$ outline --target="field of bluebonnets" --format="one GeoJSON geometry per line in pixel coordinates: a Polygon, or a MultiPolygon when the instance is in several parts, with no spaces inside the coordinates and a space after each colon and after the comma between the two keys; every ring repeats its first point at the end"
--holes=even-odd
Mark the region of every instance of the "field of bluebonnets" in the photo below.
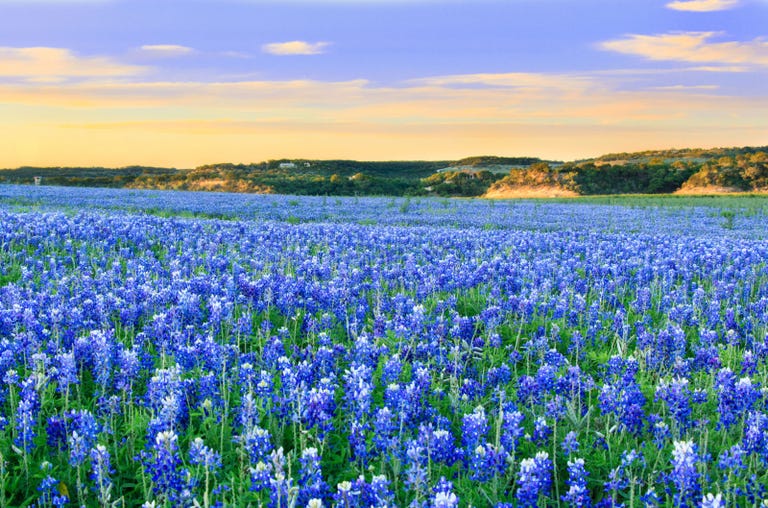
{"type": "Polygon", "coordinates": [[[768,199],[751,198],[584,203],[308,198],[0,186],[0,506],[341,506],[766,506],[768,477],[768,199]]]}

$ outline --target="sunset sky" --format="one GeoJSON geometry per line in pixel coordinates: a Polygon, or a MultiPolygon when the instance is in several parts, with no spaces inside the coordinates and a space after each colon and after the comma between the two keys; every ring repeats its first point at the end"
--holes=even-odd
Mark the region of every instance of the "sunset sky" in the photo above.
{"type": "Polygon", "coordinates": [[[527,155],[569,160],[615,152],[657,148],[768,145],[768,0],[89,0],[0,0],[0,168],[27,165],[123,166],[132,164],[189,167],[218,162],[255,162],[273,158],[452,159],[473,155],[527,155]]]}

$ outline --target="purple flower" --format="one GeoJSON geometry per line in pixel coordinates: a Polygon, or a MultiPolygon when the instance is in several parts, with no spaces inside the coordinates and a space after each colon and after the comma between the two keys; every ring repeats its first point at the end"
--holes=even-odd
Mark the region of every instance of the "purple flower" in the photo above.
{"type": "Polygon", "coordinates": [[[114,473],[110,463],[110,455],[107,449],[102,445],[96,445],[89,453],[91,461],[91,478],[95,483],[98,494],[99,502],[101,506],[109,506],[111,501],[111,492],[113,484],[110,475],[114,473]]]}
{"type": "Polygon", "coordinates": [[[579,444],[577,438],[577,433],[571,430],[566,436],[561,444],[563,450],[566,456],[566,457],[571,455],[577,453],[579,449],[579,444]]]}
{"type": "Polygon", "coordinates": [[[441,477],[437,484],[433,489],[434,494],[431,501],[432,508],[458,508],[459,504],[459,500],[453,492],[453,484],[445,479],[445,477],[441,477]]]}
{"type": "Polygon", "coordinates": [[[197,466],[201,466],[208,471],[212,472],[218,469],[222,466],[222,460],[220,454],[216,452],[205,444],[202,438],[196,437],[190,445],[189,455],[191,464],[197,466]]]}
{"type": "Polygon", "coordinates": [[[684,378],[677,378],[669,382],[663,382],[657,387],[656,394],[656,399],[664,401],[677,426],[677,436],[682,435],[692,424],[690,418],[692,410],[691,405],[691,400],[692,394],[688,386],[688,380],[684,378]]]}
{"type": "Polygon", "coordinates": [[[520,411],[505,409],[503,413],[500,440],[502,447],[510,453],[514,453],[517,449],[520,438],[522,438],[524,434],[522,423],[524,416],[520,411]]]}
{"type": "Polygon", "coordinates": [[[23,381],[21,385],[20,397],[16,411],[16,422],[17,432],[14,440],[14,444],[26,452],[30,452],[34,447],[34,439],[36,435],[35,428],[40,408],[40,403],[37,385],[38,379],[37,375],[32,375],[23,381]]]}
{"type": "Polygon", "coordinates": [[[470,458],[469,463],[470,478],[476,481],[485,482],[504,472],[506,465],[506,453],[502,447],[498,449],[488,442],[483,445],[478,445],[475,449],[470,458]]]}
{"type": "Polygon", "coordinates": [[[323,500],[328,498],[330,493],[329,488],[325,481],[323,480],[320,462],[320,457],[316,448],[306,448],[302,453],[300,461],[300,469],[299,490],[297,502],[299,506],[304,506],[312,499],[318,499],[323,500]]]}
{"type": "Polygon", "coordinates": [[[723,501],[721,493],[716,495],[710,493],[703,497],[700,504],[700,508],[725,508],[727,504],[723,501]]]}
{"type": "Polygon", "coordinates": [[[270,496],[270,502],[269,506],[272,508],[287,508],[295,505],[295,490],[292,486],[293,479],[286,476],[284,468],[286,463],[282,447],[271,452],[271,470],[272,474],[269,480],[270,496]]]}
{"type": "Polygon", "coordinates": [[[148,445],[149,450],[141,452],[141,457],[145,470],[152,480],[153,484],[153,491],[172,502],[177,501],[181,498],[182,491],[187,487],[185,480],[187,473],[182,468],[182,462],[178,452],[178,437],[173,430],[159,432],[155,437],[154,442],[148,445]]]}
{"type": "Polygon", "coordinates": [[[538,446],[542,446],[546,445],[552,433],[552,429],[551,428],[544,417],[538,417],[534,423],[534,430],[532,438],[533,442],[538,446]]]}
{"type": "Polygon", "coordinates": [[[562,500],[574,506],[585,507],[590,507],[592,504],[587,487],[587,479],[588,473],[585,468],[584,461],[581,457],[568,462],[568,471],[569,477],[567,483],[569,490],[562,496],[562,500]]]}
{"type": "Polygon", "coordinates": [[[672,454],[672,464],[673,470],[670,475],[671,480],[676,488],[674,499],[675,505],[683,507],[694,506],[700,494],[700,474],[697,468],[697,463],[700,460],[696,451],[696,445],[691,441],[675,441],[673,444],[674,448],[672,454]]]}
{"type": "Polygon", "coordinates": [[[463,416],[462,423],[462,442],[465,449],[469,455],[474,451],[477,446],[481,444],[489,430],[489,427],[484,408],[481,406],[476,406],[474,412],[463,416]]]}
{"type": "Polygon", "coordinates": [[[548,456],[547,452],[540,452],[533,458],[528,458],[521,461],[520,465],[520,469],[517,475],[518,489],[516,494],[516,498],[520,507],[527,508],[532,508],[538,506],[540,497],[549,495],[551,487],[552,463],[548,456]]]}

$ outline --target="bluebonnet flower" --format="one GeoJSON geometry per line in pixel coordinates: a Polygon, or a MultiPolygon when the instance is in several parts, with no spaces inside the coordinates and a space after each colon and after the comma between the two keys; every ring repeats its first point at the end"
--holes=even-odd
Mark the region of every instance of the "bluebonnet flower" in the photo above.
{"type": "Polygon", "coordinates": [[[548,441],[552,433],[552,429],[551,428],[544,417],[538,417],[534,423],[534,430],[532,440],[538,446],[544,446],[548,441]]]}
{"type": "Polygon", "coordinates": [[[461,385],[459,393],[462,400],[466,402],[470,402],[474,401],[483,395],[484,389],[483,385],[478,381],[474,379],[468,378],[464,378],[461,385]]]}
{"type": "Polygon", "coordinates": [[[201,466],[207,471],[212,472],[218,469],[222,466],[222,460],[220,454],[216,452],[205,444],[202,438],[196,437],[190,445],[189,454],[191,464],[197,466],[201,466]]]}
{"type": "Polygon", "coordinates": [[[287,508],[294,505],[296,500],[296,488],[292,487],[293,479],[287,476],[284,470],[286,463],[282,447],[273,451],[270,456],[271,462],[271,470],[272,474],[269,480],[270,496],[270,508],[287,508]]]}
{"type": "Polygon", "coordinates": [[[516,498],[519,506],[525,508],[529,508],[538,506],[540,497],[548,495],[551,489],[552,477],[552,463],[548,456],[547,452],[540,452],[533,458],[523,459],[520,464],[520,469],[517,475],[518,489],[516,494],[516,498]]]}
{"type": "Polygon", "coordinates": [[[672,437],[672,432],[667,423],[660,418],[655,418],[651,429],[653,436],[653,440],[656,445],[658,449],[662,449],[666,445],[668,440],[672,437]]]}
{"type": "Polygon", "coordinates": [[[55,377],[57,384],[57,391],[61,393],[68,393],[70,386],[79,382],[75,357],[73,352],[61,352],[54,357],[54,362],[56,365],[56,372],[55,377]]]}
{"type": "Polygon", "coordinates": [[[695,444],[691,441],[675,441],[673,444],[674,448],[672,454],[672,464],[673,470],[670,475],[672,483],[675,485],[676,489],[674,500],[676,506],[686,507],[695,505],[695,500],[699,500],[700,490],[700,474],[697,468],[697,463],[700,460],[697,453],[695,444]]]}
{"type": "Polygon", "coordinates": [[[109,453],[105,446],[101,445],[96,445],[89,453],[91,461],[91,473],[90,477],[94,481],[98,495],[99,504],[103,507],[110,506],[112,495],[111,493],[113,484],[110,475],[115,472],[111,466],[109,453]]]}
{"type": "Polygon", "coordinates": [[[623,451],[620,464],[609,473],[608,481],[604,483],[605,491],[612,503],[616,503],[620,492],[637,485],[640,483],[639,472],[644,469],[646,464],[644,455],[636,450],[632,449],[623,451]]]}
{"type": "Polygon", "coordinates": [[[260,427],[254,425],[245,429],[245,433],[236,437],[236,441],[240,443],[247,452],[251,463],[256,464],[261,461],[266,461],[273,448],[269,431],[260,427]]]}
{"type": "Polygon", "coordinates": [[[605,383],[599,396],[599,403],[601,411],[605,414],[613,414],[617,416],[622,427],[632,433],[639,434],[642,430],[643,426],[645,398],[634,376],[634,369],[628,368],[626,373],[622,375],[621,379],[615,383],[605,383]]]}
{"type": "Polygon", "coordinates": [[[486,384],[490,387],[499,387],[508,385],[512,378],[512,372],[508,365],[502,364],[502,366],[490,368],[487,373],[486,384]]]}
{"type": "Polygon", "coordinates": [[[68,505],[70,500],[69,500],[68,496],[62,494],[59,490],[60,481],[48,474],[42,481],[37,490],[41,493],[38,499],[38,504],[42,506],[49,506],[60,507],[68,505]]]}
{"type": "Polygon", "coordinates": [[[395,434],[398,428],[398,424],[392,411],[387,407],[377,409],[373,421],[374,432],[373,441],[373,450],[379,453],[383,454],[394,448],[397,442],[397,438],[395,434]]]}
{"type": "Polygon", "coordinates": [[[469,459],[469,464],[470,478],[477,481],[485,482],[491,479],[495,476],[504,472],[506,464],[506,453],[503,448],[497,448],[488,442],[483,445],[478,445],[472,454],[469,459]]]}
{"type": "Polygon", "coordinates": [[[39,380],[36,375],[32,375],[21,383],[20,397],[16,411],[16,424],[17,432],[14,440],[14,444],[25,452],[30,452],[34,447],[34,439],[36,435],[35,428],[40,408],[40,403],[37,384],[39,380]]]}
{"type": "Polygon", "coordinates": [[[70,454],[69,464],[76,468],[84,461],[88,454],[90,449],[94,447],[100,431],[100,427],[95,418],[88,410],[80,410],[78,411],[71,411],[66,415],[67,419],[71,421],[71,428],[73,429],[67,437],[70,454]]]}
{"type": "Polygon", "coordinates": [[[650,508],[657,507],[661,506],[661,500],[659,495],[653,487],[649,487],[644,494],[640,496],[640,502],[643,503],[646,508],[650,508]]]}
{"type": "Polygon", "coordinates": [[[472,413],[464,415],[462,421],[462,441],[464,448],[468,453],[472,453],[476,447],[482,443],[489,430],[489,427],[484,408],[478,405],[472,413]]]}
{"type": "Polygon", "coordinates": [[[77,429],[68,436],[68,445],[70,452],[69,464],[75,467],[81,465],[88,455],[89,447],[83,436],[78,434],[77,429]]]}
{"type": "Polygon", "coordinates": [[[575,431],[571,431],[566,434],[564,439],[561,444],[561,446],[566,456],[567,457],[573,454],[578,453],[579,449],[579,443],[577,438],[577,434],[575,431]]]}
{"type": "Polygon", "coordinates": [[[703,497],[700,504],[700,508],[725,508],[727,504],[723,501],[721,493],[715,494],[709,493],[703,497]]]}
{"type": "Polygon", "coordinates": [[[252,393],[248,392],[242,397],[240,406],[238,409],[237,422],[244,432],[246,432],[250,429],[256,426],[260,418],[258,402],[252,393]]]}
{"type": "Polygon", "coordinates": [[[542,393],[536,379],[531,376],[525,375],[527,376],[521,376],[518,381],[517,396],[520,403],[533,404],[538,404],[541,399],[542,393]]]}
{"type": "Polygon", "coordinates": [[[47,444],[51,449],[58,450],[62,450],[66,444],[67,438],[67,417],[55,416],[48,417],[46,424],[47,444]]]}
{"type": "Polygon", "coordinates": [[[374,475],[370,483],[370,487],[364,492],[363,498],[364,506],[367,506],[377,508],[384,508],[394,504],[394,494],[390,488],[390,483],[384,475],[374,475]]]}
{"type": "Polygon", "coordinates": [[[114,334],[110,331],[95,330],[91,332],[89,339],[91,349],[94,377],[97,385],[99,386],[100,394],[106,394],[111,381],[115,352],[114,354],[115,341],[114,334]]]}
{"type": "Polygon", "coordinates": [[[590,507],[592,504],[587,487],[587,479],[588,473],[585,468],[585,464],[583,458],[577,458],[567,463],[569,477],[567,483],[569,490],[562,496],[562,500],[574,506],[585,507],[590,507]]]}
{"type": "Polygon", "coordinates": [[[117,364],[115,367],[115,389],[126,393],[130,395],[133,390],[133,384],[139,374],[141,367],[139,356],[136,346],[131,349],[120,348],[117,353],[117,364]]]}
{"type": "Polygon", "coordinates": [[[743,441],[744,449],[749,453],[755,453],[763,457],[768,456],[768,416],[761,412],[753,411],[748,414],[744,424],[743,441]]]}
{"type": "Polygon", "coordinates": [[[151,408],[156,412],[148,430],[148,436],[153,437],[160,431],[174,429],[181,424],[187,415],[187,406],[184,402],[184,383],[181,378],[182,368],[177,364],[169,368],[156,370],[147,385],[147,393],[146,397],[151,408]]]}
{"type": "Polygon", "coordinates": [[[748,350],[744,352],[741,367],[741,375],[754,376],[757,372],[757,361],[756,357],[753,352],[748,350]]]}
{"type": "Polygon", "coordinates": [[[382,371],[381,383],[385,386],[398,382],[403,368],[402,362],[398,354],[394,354],[388,359],[383,368],[382,371]]]}
{"type": "Polygon", "coordinates": [[[759,391],[753,387],[750,379],[746,377],[737,381],[733,372],[727,368],[723,368],[717,374],[715,380],[715,389],[718,395],[718,410],[719,416],[718,427],[730,428],[735,423],[745,414],[752,409],[759,396],[759,391]]]}
{"type": "Polygon", "coordinates": [[[677,378],[669,382],[663,382],[657,387],[656,394],[656,399],[664,401],[677,426],[677,435],[680,436],[692,425],[690,418],[692,410],[691,405],[691,392],[688,386],[688,380],[683,378],[677,378]]]}
{"type": "Polygon", "coordinates": [[[251,484],[249,490],[259,492],[268,488],[270,484],[271,473],[272,469],[271,463],[263,461],[259,461],[255,465],[250,467],[249,470],[251,484]]]}
{"type": "Polygon", "coordinates": [[[299,491],[297,501],[298,505],[303,506],[307,504],[309,500],[314,498],[322,500],[327,499],[330,493],[329,488],[325,481],[323,480],[320,462],[320,457],[316,448],[306,448],[302,453],[300,461],[300,468],[299,491]]]}
{"type": "Polygon", "coordinates": [[[178,437],[173,430],[159,432],[155,437],[154,442],[148,445],[149,450],[142,452],[140,456],[146,472],[150,475],[153,483],[153,491],[172,502],[179,500],[187,486],[185,480],[187,476],[186,471],[182,470],[182,462],[178,452],[178,437]]]}
{"type": "Polygon", "coordinates": [[[418,496],[425,491],[427,482],[427,465],[428,459],[425,448],[416,440],[410,440],[406,447],[406,456],[405,483],[408,487],[409,491],[414,493],[418,496]]]}
{"type": "Polygon", "coordinates": [[[727,483],[728,474],[733,474],[737,475],[746,469],[745,459],[747,455],[747,453],[741,445],[737,443],[721,453],[718,459],[718,468],[724,471],[724,477],[726,481],[723,483],[727,483]]]}
{"type": "Polygon", "coordinates": [[[359,503],[360,493],[357,489],[353,490],[353,483],[348,481],[344,481],[337,484],[337,490],[333,497],[335,506],[342,508],[348,508],[361,506],[359,503]]]}
{"type": "Polygon", "coordinates": [[[429,440],[430,454],[431,459],[436,462],[441,462],[449,466],[453,465],[454,462],[460,458],[460,451],[456,449],[453,436],[449,431],[443,429],[439,429],[432,432],[429,440]]]}
{"type": "Polygon", "coordinates": [[[434,508],[458,508],[459,504],[459,499],[453,492],[453,484],[442,476],[433,489],[434,494],[431,501],[431,506],[434,508]]]}
{"type": "Polygon", "coordinates": [[[337,492],[333,495],[333,499],[337,503],[333,506],[344,506],[366,508],[387,508],[394,505],[394,494],[390,488],[390,483],[384,475],[374,475],[368,484],[362,475],[352,482],[342,482],[337,485],[337,492]]]}
{"type": "Polygon", "coordinates": [[[332,418],[334,414],[336,406],[335,399],[335,387],[332,381],[328,378],[320,379],[319,386],[311,388],[304,396],[304,408],[301,416],[303,421],[308,429],[315,427],[318,429],[318,434],[321,440],[333,427],[333,423],[332,418]]]}
{"type": "Polygon", "coordinates": [[[510,453],[514,453],[517,449],[520,439],[524,434],[522,423],[524,419],[524,415],[519,411],[509,408],[503,411],[500,440],[501,446],[510,453]]]}

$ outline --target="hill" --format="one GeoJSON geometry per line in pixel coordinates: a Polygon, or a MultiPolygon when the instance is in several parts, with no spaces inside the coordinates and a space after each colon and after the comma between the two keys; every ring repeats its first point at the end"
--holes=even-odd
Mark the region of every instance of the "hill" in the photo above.
{"type": "Polygon", "coordinates": [[[0,182],[32,184],[38,176],[43,184],[64,185],[312,195],[382,195],[405,196],[436,195],[442,196],[535,197],[611,194],[709,193],[724,192],[768,192],[768,147],[737,147],[709,149],[676,149],[608,154],[595,158],[568,162],[548,161],[533,157],[476,156],[454,161],[377,161],[282,159],[249,164],[210,164],[191,169],[164,168],[136,166],[115,169],[98,167],[88,168],[53,167],[49,168],[25,167],[0,171],[0,182]]]}

